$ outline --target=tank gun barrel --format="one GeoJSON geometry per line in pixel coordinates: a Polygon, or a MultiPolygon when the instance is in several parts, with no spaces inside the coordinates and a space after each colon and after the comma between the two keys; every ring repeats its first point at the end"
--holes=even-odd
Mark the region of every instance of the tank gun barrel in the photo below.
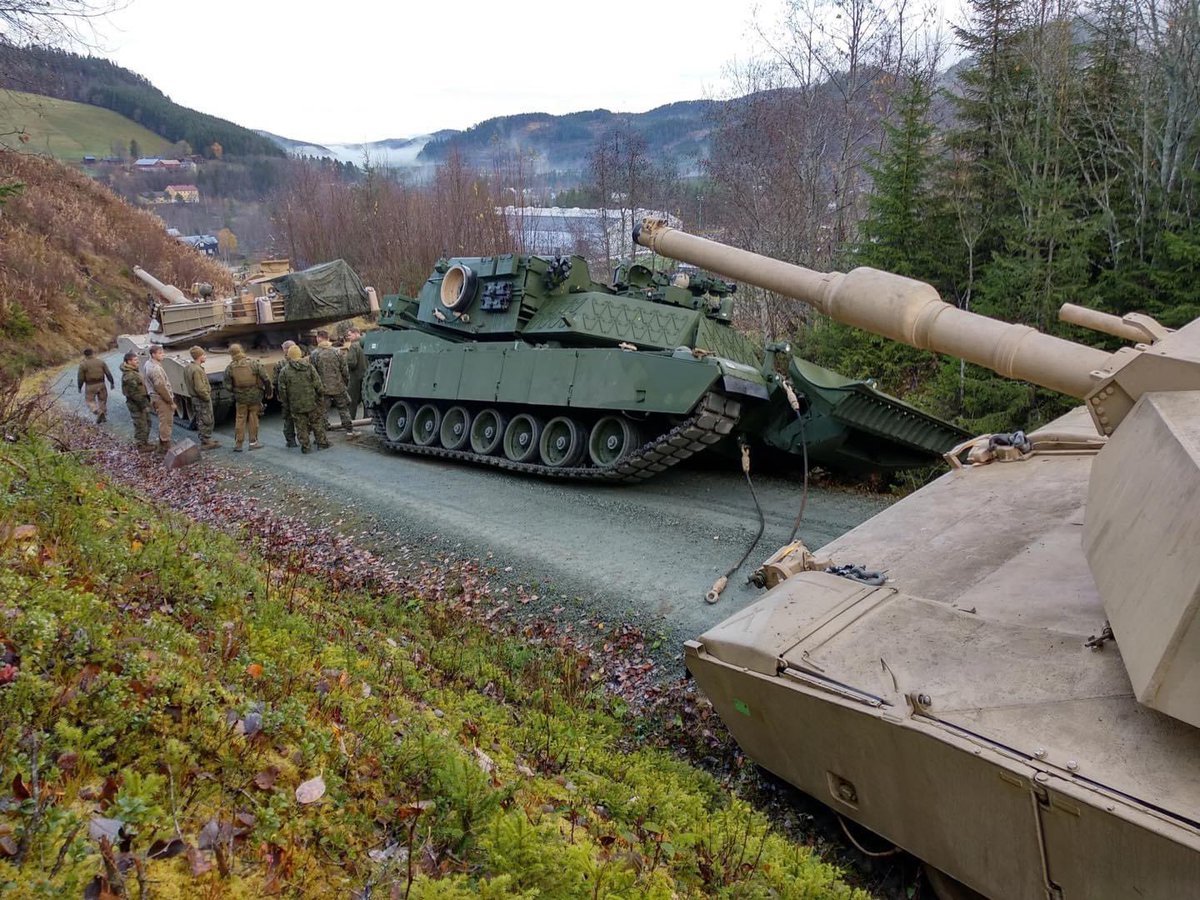
{"type": "Polygon", "coordinates": [[[634,241],[658,253],[806,303],[837,321],[920,348],[957,357],[1015,379],[1026,380],[1080,399],[1086,396],[1097,381],[1093,373],[1104,368],[1111,354],[1039,332],[1028,326],[1001,322],[947,304],[932,286],[916,280],[863,266],[846,273],[822,273],[672,229],[662,220],[646,219],[634,229],[634,241]]]}
{"type": "Polygon", "coordinates": [[[1154,343],[1170,332],[1149,316],[1133,313],[1120,317],[1076,304],[1064,303],[1059,311],[1059,319],[1064,322],[1107,334],[1136,343],[1154,343]]]}
{"type": "Polygon", "coordinates": [[[174,304],[185,304],[190,302],[184,293],[177,287],[163,283],[145,270],[138,266],[134,266],[133,274],[146,284],[169,303],[174,304]]]}

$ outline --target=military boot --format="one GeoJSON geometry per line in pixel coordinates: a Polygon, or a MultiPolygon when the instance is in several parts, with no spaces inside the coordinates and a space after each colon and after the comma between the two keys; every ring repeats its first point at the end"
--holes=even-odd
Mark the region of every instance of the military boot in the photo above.
{"type": "Polygon", "coordinates": [[[209,450],[218,448],[222,445],[219,441],[209,438],[210,439],[203,440],[200,445],[202,450],[209,450]]]}
{"type": "Polygon", "coordinates": [[[170,441],[166,441],[160,440],[156,448],[156,453],[160,455],[165,455],[170,449],[171,445],[170,441]]]}

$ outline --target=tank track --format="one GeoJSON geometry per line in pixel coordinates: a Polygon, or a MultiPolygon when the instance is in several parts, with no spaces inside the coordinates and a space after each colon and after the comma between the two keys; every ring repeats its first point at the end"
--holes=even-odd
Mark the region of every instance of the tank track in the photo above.
{"type": "Polygon", "coordinates": [[[605,467],[587,466],[553,467],[538,463],[515,462],[502,455],[481,456],[469,450],[449,450],[445,448],[390,441],[385,437],[384,411],[381,407],[373,412],[374,429],[384,446],[390,450],[491,465],[505,470],[553,478],[609,482],[637,482],[654,476],[725,438],[732,430],[741,412],[741,403],[716,392],[709,392],[703,396],[687,419],[642,446],[613,465],[605,467]]]}

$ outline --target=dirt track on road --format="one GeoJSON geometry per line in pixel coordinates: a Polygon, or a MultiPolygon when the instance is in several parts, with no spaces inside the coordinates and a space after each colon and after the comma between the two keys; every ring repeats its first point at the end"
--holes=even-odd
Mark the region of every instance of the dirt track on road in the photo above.
{"type": "MultiPolygon", "coordinates": [[[[285,447],[278,416],[267,416],[262,427],[263,450],[232,454],[232,425],[216,429],[223,448],[208,452],[195,472],[200,490],[205,465],[245,469],[244,493],[291,513],[307,509],[319,522],[356,536],[371,549],[400,560],[490,559],[519,612],[571,621],[629,622],[661,640],[666,659],[676,656],[682,642],[755,600],[761,591],[743,582],[755,565],[787,540],[801,499],[801,479],[755,475],[755,486],[766,516],[766,531],[758,548],[714,606],[703,601],[710,584],[742,555],[758,526],[753,500],[738,467],[681,467],[639,485],[584,485],[535,479],[478,467],[392,453],[380,447],[367,428],[357,442],[331,431],[332,450],[306,455],[285,447]]],[[[810,547],[819,547],[884,508],[888,499],[841,489],[812,487],[800,535],[810,547]]],[[[109,430],[131,437],[130,421],[118,389],[109,399],[109,430]]],[[[54,389],[87,416],[70,367],[56,380],[54,389]]],[[[114,352],[105,358],[116,376],[120,360],[114,352]]],[[[176,427],[176,440],[193,435],[176,427]]]]}

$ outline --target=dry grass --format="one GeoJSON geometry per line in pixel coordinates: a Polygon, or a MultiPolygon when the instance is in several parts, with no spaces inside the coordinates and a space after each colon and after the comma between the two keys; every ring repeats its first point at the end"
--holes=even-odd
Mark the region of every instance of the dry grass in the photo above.
{"type": "Polygon", "coordinates": [[[0,214],[0,369],[18,373],[36,366],[61,362],[88,346],[102,348],[114,345],[117,332],[143,330],[149,310],[145,287],[132,276],[132,267],[139,264],[165,281],[185,286],[197,281],[209,281],[220,289],[232,288],[228,271],[168,236],[160,219],[129,204],[75,170],[54,161],[0,150],[0,185],[20,181],[25,187],[5,203],[0,214]]]}

